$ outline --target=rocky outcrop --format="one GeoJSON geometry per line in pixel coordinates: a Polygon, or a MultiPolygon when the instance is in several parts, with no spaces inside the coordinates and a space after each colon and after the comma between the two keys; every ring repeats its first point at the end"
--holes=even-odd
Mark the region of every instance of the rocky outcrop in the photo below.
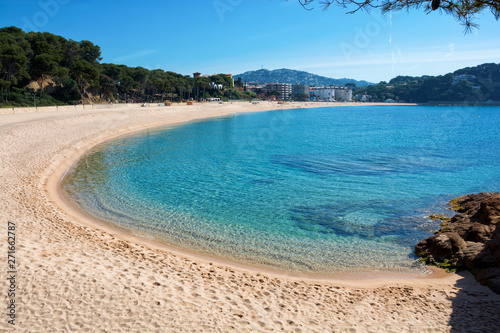
{"type": "Polygon", "coordinates": [[[441,229],[432,236],[422,241],[415,246],[415,253],[428,264],[435,264],[439,266],[451,268],[465,268],[473,272],[479,282],[490,287],[494,291],[500,294],[500,193],[481,193],[468,195],[454,199],[450,203],[458,213],[447,222],[443,223],[441,229]]]}

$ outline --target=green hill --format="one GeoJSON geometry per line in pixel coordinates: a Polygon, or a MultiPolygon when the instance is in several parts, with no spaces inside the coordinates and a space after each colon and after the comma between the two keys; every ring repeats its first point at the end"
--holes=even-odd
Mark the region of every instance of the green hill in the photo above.
{"type": "Polygon", "coordinates": [[[468,67],[440,76],[424,76],[420,77],[400,76],[394,78],[388,83],[384,82],[371,86],[356,90],[355,94],[358,98],[363,95],[367,95],[371,96],[370,101],[379,102],[391,99],[400,102],[423,103],[435,103],[458,104],[465,103],[472,104],[476,103],[481,104],[499,103],[500,99],[500,64],[490,63],[486,63],[473,67],[468,67]]]}
{"type": "Polygon", "coordinates": [[[294,83],[304,84],[310,86],[321,86],[328,85],[343,86],[347,83],[353,83],[357,86],[366,86],[374,84],[366,81],[359,81],[346,78],[336,79],[317,75],[303,71],[282,68],[270,71],[271,70],[263,69],[252,71],[248,71],[242,74],[234,75],[235,79],[241,78],[243,81],[261,83],[270,83],[274,82],[279,83],[287,83],[296,84],[294,83]]]}

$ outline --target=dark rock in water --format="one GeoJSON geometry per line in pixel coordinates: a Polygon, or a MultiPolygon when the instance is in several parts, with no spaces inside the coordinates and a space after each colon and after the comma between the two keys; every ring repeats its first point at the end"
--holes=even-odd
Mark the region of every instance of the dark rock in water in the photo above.
{"type": "Polygon", "coordinates": [[[454,232],[445,232],[430,237],[422,241],[415,246],[415,251],[419,256],[423,257],[427,257],[432,256],[433,259],[437,261],[442,261],[446,259],[452,259],[453,255],[458,252],[463,250],[466,246],[466,242],[460,237],[460,235],[454,232]]]}
{"type": "Polygon", "coordinates": [[[472,272],[480,283],[489,287],[495,292],[500,294],[500,193],[481,193],[472,194],[453,199],[450,203],[458,213],[450,219],[449,223],[444,223],[439,231],[434,235],[418,243],[415,247],[415,253],[428,264],[435,264],[442,267],[455,268],[464,267],[472,272]]]}
{"type": "Polygon", "coordinates": [[[464,238],[467,233],[470,226],[470,220],[468,215],[464,213],[459,213],[457,214],[451,218],[449,227],[445,230],[440,230],[440,232],[449,231],[453,231],[457,233],[460,237],[464,238]]]}
{"type": "Polygon", "coordinates": [[[450,203],[456,211],[461,213],[465,213],[470,216],[472,216],[476,214],[480,207],[480,203],[485,199],[499,193],[486,192],[482,192],[484,193],[472,194],[467,195],[451,200],[450,203]]]}
{"type": "Polygon", "coordinates": [[[479,211],[476,215],[479,222],[486,225],[490,225],[491,227],[499,225],[500,219],[500,195],[494,195],[485,199],[481,202],[479,211]]]}

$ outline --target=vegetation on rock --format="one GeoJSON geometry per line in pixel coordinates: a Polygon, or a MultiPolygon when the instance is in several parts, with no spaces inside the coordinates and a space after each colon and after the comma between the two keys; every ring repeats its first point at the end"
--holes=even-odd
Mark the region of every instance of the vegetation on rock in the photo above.
{"type": "Polygon", "coordinates": [[[450,202],[458,213],[454,216],[434,235],[418,243],[415,247],[415,252],[422,262],[451,270],[460,269],[468,269],[474,274],[479,282],[490,287],[494,291],[500,294],[500,193],[480,193],[468,195],[454,199],[450,202]]]}

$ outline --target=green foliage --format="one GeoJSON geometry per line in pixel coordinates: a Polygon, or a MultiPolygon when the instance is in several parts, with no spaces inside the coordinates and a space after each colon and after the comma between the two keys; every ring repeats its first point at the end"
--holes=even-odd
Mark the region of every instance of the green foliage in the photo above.
{"type": "Polygon", "coordinates": [[[89,41],[83,40],[85,41],[82,41],[78,44],[80,52],[80,58],[92,64],[94,64],[103,59],[99,56],[101,55],[100,47],[95,45],[89,41]]]}
{"type": "Polygon", "coordinates": [[[251,100],[255,98],[257,98],[256,94],[251,92],[244,92],[234,89],[228,89],[224,90],[223,95],[224,100],[251,100]]]}
{"type": "Polygon", "coordinates": [[[88,87],[98,87],[101,68],[99,63],[100,57],[100,48],[88,41],[76,42],[46,32],[42,33],[36,32],[25,33],[21,29],[14,27],[0,28],[0,77],[3,81],[1,85],[0,93],[3,104],[16,105],[34,105],[32,93],[38,93],[40,100],[36,105],[73,104],[83,97],[88,87]],[[57,85],[51,91],[50,95],[46,95],[43,90],[37,91],[27,87],[31,80],[42,80],[40,86],[44,86],[44,81],[49,78],[57,85]],[[80,85],[80,96],[74,96],[74,84],[76,80],[80,85]]]}
{"type": "Polygon", "coordinates": [[[99,70],[89,62],[83,59],[81,59],[74,62],[70,68],[70,72],[72,76],[80,85],[81,93],[83,94],[86,87],[92,85],[96,85],[99,75],[99,70]]]}
{"type": "Polygon", "coordinates": [[[459,198],[455,198],[450,201],[449,204],[450,205],[452,210],[460,212],[464,210],[464,208],[460,202],[460,199],[463,197],[457,197],[459,198]]]}
{"type": "Polygon", "coordinates": [[[435,266],[442,269],[445,269],[447,273],[455,273],[458,269],[459,268],[454,265],[454,263],[453,259],[444,259],[441,261],[437,261],[431,256],[425,256],[425,255],[421,253],[417,255],[419,256],[418,261],[423,264],[435,266]]]}
{"type": "MultiPolygon", "coordinates": [[[[496,0],[317,0],[322,5],[324,10],[328,9],[332,4],[337,4],[345,8],[349,8],[348,13],[353,13],[362,10],[369,10],[373,8],[380,8],[384,14],[393,11],[416,9],[422,9],[428,13],[437,10],[451,16],[461,23],[466,27],[466,31],[469,32],[478,25],[474,23],[474,19],[485,10],[490,11],[497,20],[500,16],[500,1],[496,0]]],[[[309,10],[316,0],[297,0],[300,4],[309,10]]]]}
{"type": "Polygon", "coordinates": [[[326,86],[330,85],[339,86],[343,86],[350,82],[356,84],[356,86],[365,86],[372,85],[372,82],[363,81],[359,81],[351,79],[337,79],[316,75],[308,72],[283,68],[274,70],[261,69],[253,71],[249,71],[235,76],[237,78],[241,78],[243,81],[261,83],[271,82],[282,83],[295,83],[304,84],[310,86],[326,86]]]}
{"type": "Polygon", "coordinates": [[[267,97],[274,96],[278,97],[279,96],[282,94],[278,91],[276,90],[269,90],[271,91],[267,91],[266,94],[267,97]]]}
{"type": "Polygon", "coordinates": [[[217,74],[209,77],[210,81],[215,83],[216,84],[222,84],[224,87],[233,88],[233,84],[232,80],[228,75],[224,74],[217,74]]]}
{"type": "Polygon", "coordinates": [[[77,82],[71,78],[68,77],[60,83],[59,88],[52,95],[57,101],[63,104],[68,104],[73,105],[79,103],[80,93],[79,87],[77,82]]]}
{"type": "Polygon", "coordinates": [[[294,100],[299,101],[306,101],[310,100],[310,96],[308,94],[302,93],[300,93],[293,96],[294,100]]]}
{"type": "Polygon", "coordinates": [[[36,105],[77,104],[83,101],[94,102],[105,101],[109,102],[131,100],[140,102],[161,101],[167,99],[179,101],[192,98],[223,97],[233,99],[246,99],[256,97],[252,94],[239,92],[233,89],[233,81],[227,74],[215,74],[209,78],[204,77],[194,78],[176,73],[159,69],[151,70],[141,67],[128,67],[124,65],[108,64],[101,64],[101,48],[86,40],[79,42],[71,40],[46,32],[31,32],[27,33],[16,27],[0,28],[0,106],[30,106],[34,105],[33,94],[37,96],[36,105]],[[42,87],[49,78],[52,86],[48,93],[40,89],[36,91],[27,87],[31,80],[37,80],[42,87]],[[222,91],[212,89],[209,82],[214,82],[225,86],[222,91]]]}
{"type": "Polygon", "coordinates": [[[470,103],[485,102],[489,100],[496,101],[500,101],[500,64],[489,63],[469,68],[465,68],[445,75],[433,77],[433,76],[414,77],[406,76],[399,76],[390,80],[388,84],[384,82],[371,86],[358,89],[354,92],[354,95],[371,95],[374,102],[382,102],[389,98],[401,102],[419,103],[440,102],[466,102],[470,103]],[[461,76],[459,75],[470,75],[466,79],[458,80],[461,76]]]}
{"type": "Polygon", "coordinates": [[[443,214],[432,214],[429,217],[431,220],[436,221],[448,222],[452,219],[448,216],[443,214]]]}
{"type": "Polygon", "coordinates": [[[36,75],[36,77],[41,77],[45,75],[53,75],[57,67],[56,61],[47,53],[38,54],[38,55],[34,57],[31,63],[31,69],[32,73],[36,75]]]}
{"type": "Polygon", "coordinates": [[[241,77],[237,77],[239,78],[235,81],[235,87],[242,88],[244,87],[244,84],[241,77]]]}
{"type": "Polygon", "coordinates": [[[24,79],[29,79],[28,66],[27,67],[28,58],[31,54],[30,44],[25,37],[23,30],[13,27],[5,28],[0,29],[0,78],[11,83],[11,84],[16,85],[24,79]]]}

